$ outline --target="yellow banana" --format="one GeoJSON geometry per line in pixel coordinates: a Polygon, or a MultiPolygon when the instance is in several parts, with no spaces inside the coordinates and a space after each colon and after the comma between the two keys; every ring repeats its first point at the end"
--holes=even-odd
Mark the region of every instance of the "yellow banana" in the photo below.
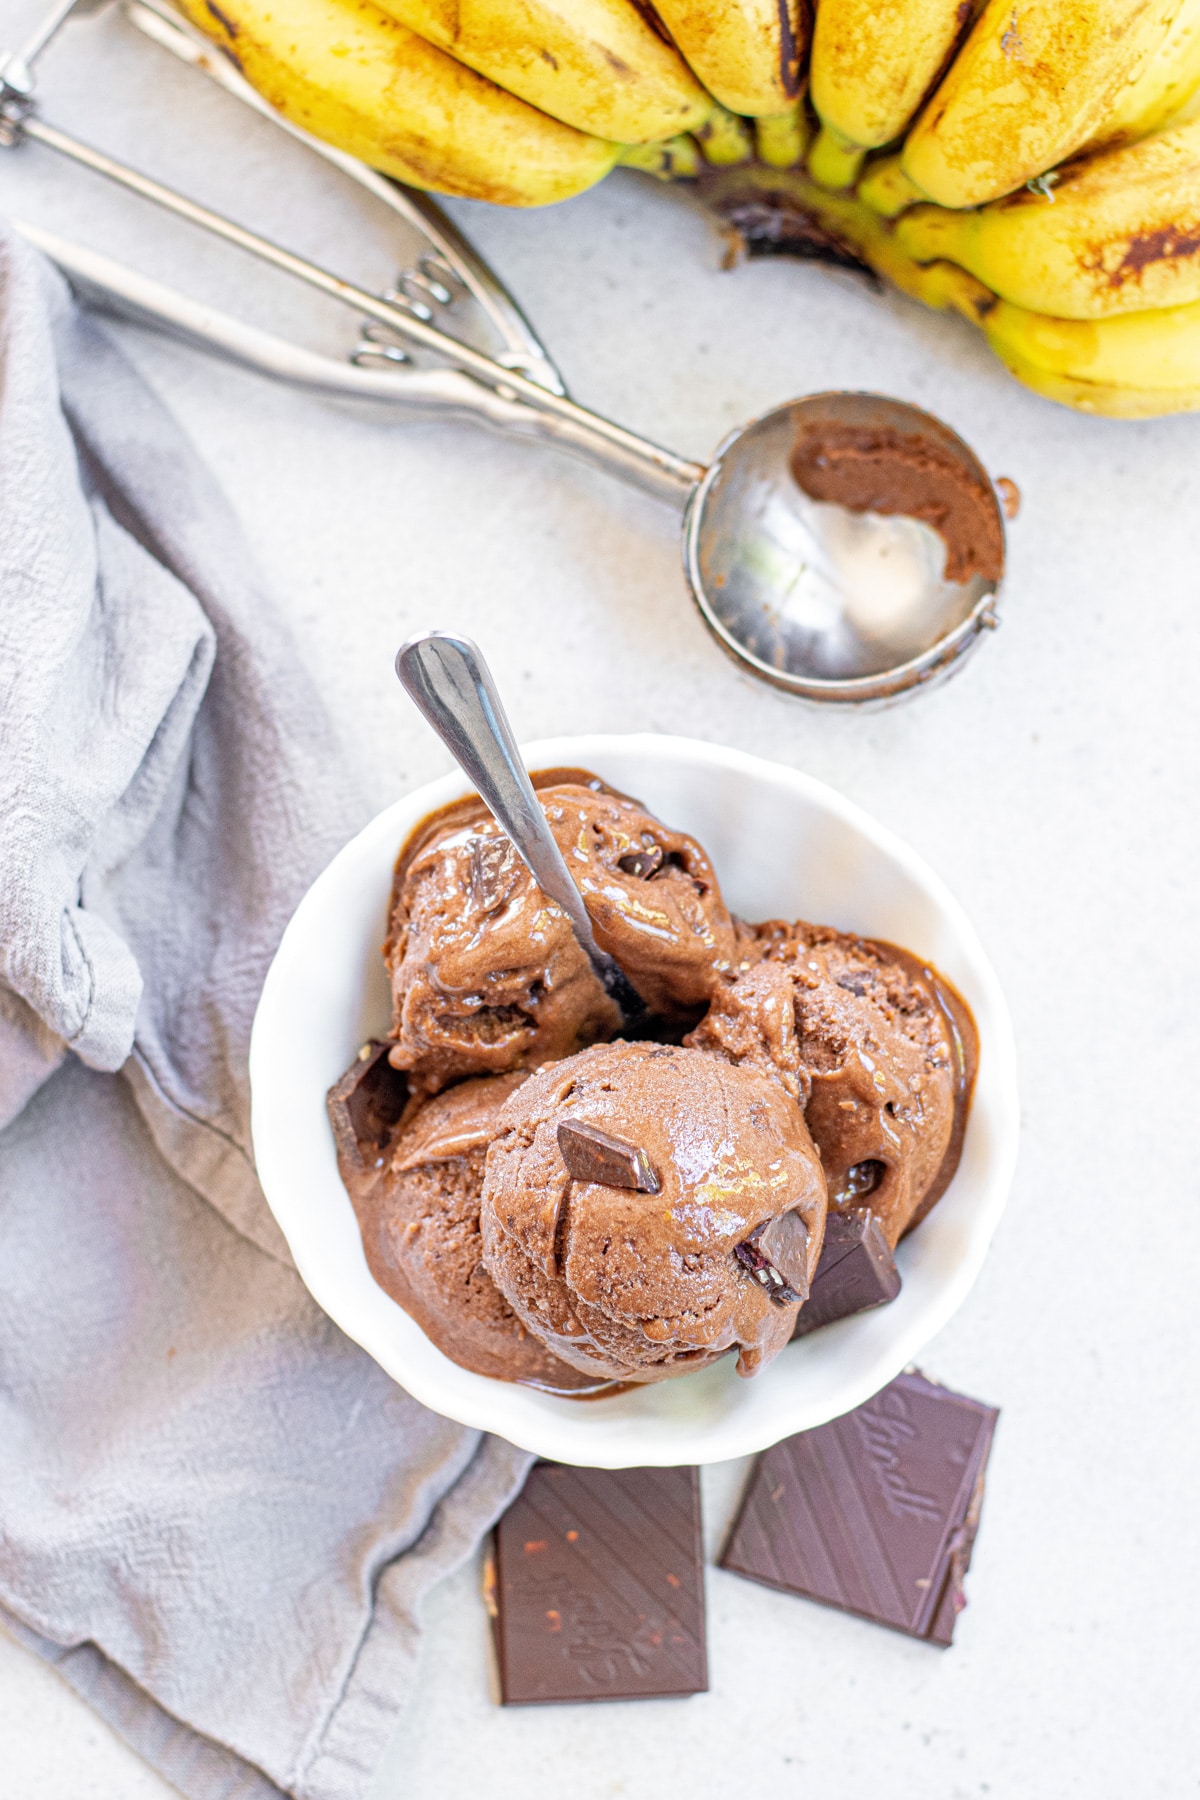
{"type": "Polygon", "coordinates": [[[1174,128],[1200,117],[1200,82],[1187,98],[1171,116],[1167,122],[1167,127],[1174,128]]]}
{"type": "Polygon", "coordinates": [[[378,0],[383,10],[427,41],[551,116],[593,135],[632,144],[670,137],[701,126],[713,102],[678,54],[628,0],[495,0],[378,0]]]}
{"type": "Polygon", "coordinates": [[[1050,317],[999,299],[971,273],[946,260],[921,264],[906,253],[897,233],[855,197],[824,191],[798,170],[781,176],[759,168],[741,168],[710,177],[709,197],[732,218],[751,196],[811,221],[836,257],[848,253],[915,300],[936,310],[955,312],[982,330],[991,348],[1017,378],[1037,392],[1082,410],[1114,417],[1140,418],[1200,408],[1200,302],[1094,321],[1076,321],[1050,317]]]}
{"type": "Polygon", "coordinates": [[[546,115],[456,61],[365,0],[219,0],[182,0],[183,9],[197,26],[223,44],[252,85],[290,121],[402,181],[422,188],[514,206],[538,206],[565,198],[599,181],[618,159],[620,145],[578,131],[546,115]]]}
{"type": "Polygon", "coordinates": [[[901,136],[947,63],[974,7],[966,0],[907,0],[885,5],[879,0],[818,0],[811,52],[810,93],[820,120],[849,142],[867,148],[883,147],[901,136]]]}
{"type": "Polygon", "coordinates": [[[733,169],[709,178],[709,198],[731,218],[754,196],[790,215],[793,231],[797,220],[806,219],[835,261],[853,256],[907,295],[933,309],[956,312],[981,330],[993,351],[1019,380],[1040,394],[1081,410],[1113,417],[1140,418],[1200,409],[1200,302],[1094,321],[1076,321],[1047,316],[999,299],[972,274],[947,260],[921,264],[907,254],[896,232],[854,196],[828,193],[798,170],[782,175],[754,167],[733,169]]]}
{"type": "Polygon", "coordinates": [[[926,196],[946,207],[974,206],[1003,196],[1066,159],[1091,140],[1128,86],[1139,80],[1149,60],[1163,44],[1182,0],[990,0],[947,74],[908,135],[902,154],[904,171],[926,196]]]}
{"type": "MultiPolygon", "coordinates": [[[[897,234],[854,198],[826,193],[801,177],[788,176],[788,193],[835,239],[898,289],[932,309],[956,312],[981,329],[993,351],[1022,383],[1048,397],[1081,410],[1113,417],[1140,418],[1200,409],[1200,302],[1094,321],[1077,321],[1051,317],[1000,300],[972,274],[945,260],[921,265],[907,254],[897,234]]],[[[737,171],[735,180],[754,173],[737,171]]]]}
{"type": "Polygon", "coordinates": [[[1069,319],[1097,319],[1132,311],[1170,307],[1200,300],[1200,121],[1067,166],[1045,196],[1025,190],[972,213],[921,205],[901,215],[896,226],[897,243],[919,262],[947,258],[968,269],[996,293],[1019,306],[1069,319]]]}
{"type": "Polygon", "coordinates": [[[1045,317],[1000,301],[981,323],[992,349],[1018,379],[1043,395],[1081,410],[1114,417],[1139,418],[1200,409],[1200,303],[1094,321],[1074,321],[1045,317]]]}
{"type": "Polygon", "coordinates": [[[1091,143],[1095,145],[1112,146],[1136,140],[1171,125],[1200,87],[1200,0],[1182,0],[1166,35],[1154,55],[1150,57],[1138,78],[1124,87],[1091,143]]]}
{"type": "MultiPolygon", "coordinates": [[[[955,312],[981,329],[993,351],[1022,383],[1049,397],[1082,410],[1114,417],[1140,418],[1200,409],[1200,302],[1092,321],[1057,319],[997,298],[977,277],[947,260],[922,264],[908,255],[897,233],[854,198],[826,193],[801,176],[789,175],[787,192],[834,238],[895,287],[932,309],[955,312]]],[[[736,171],[729,178],[743,180],[756,171],[736,171]]],[[[758,179],[766,192],[771,186],[764,173],[758,179]]]]}
{"type": "Polygon", "coordinates": [[[807,46],[807,12],[802,0],[655,0],[655,10],[689,65],[710,92],[730,112],[753,117],[783,113],[799,96],[807,46]]]}

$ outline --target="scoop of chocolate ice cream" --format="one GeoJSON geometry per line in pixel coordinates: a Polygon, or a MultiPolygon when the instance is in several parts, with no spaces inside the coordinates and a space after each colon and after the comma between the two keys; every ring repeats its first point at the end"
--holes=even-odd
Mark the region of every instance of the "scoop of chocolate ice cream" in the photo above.
{"type": "MultiPolygon", "coordinates": [[[[408,1071],[414,1090],[433,1092],[466,1075],[535,1066],[612,1036],[621,1025],[618,1009],[602,988],[560,909],[546,899],[481,801],[472,798],[425,822],[403,850],[396,869],[385,955],[393,988],[393,1066],[408,1071]]],[[[693,838],[667,829],[640,806],[580,770],[539,787],[539,798],[568,867],[584,898],[599,945],[619,962],[653,1015],[682,1024],[693,1022],[707,1002],[717,971],[731,966],[735,933],[708,858],[693,838]]]]}
{"type": "Polygon", "coordinates": [[[791,469],[800,487],[817,501],[833,501],[855,512],[869,511],[887,515],[904,514],[929,524],[941,535],[946,549],[945,580],[962,583],[976,576],[998,583],[1004,572],[1004,531],[997,496],[981,470],[973,469],[961,452],[930,432],[900,431],[879,423],[869,425],[825,420],[802,429],[792,454],[791,469]]]}
{"type": "Polygon", "coordinates": [[[781,1085],[799,1102],[822,1159],[831,1207],[869,1207],[893,1247],[940,1199],[957,1166],[975,1072],[977,1039],[966,1003],[934,969],[893,946],[798,922],[761,926],[758,931],[759,960],[720,983],[709,1012],[686,1043],[744,1066],[775,1073],[781,1085]]]}
{"type": "Polygon", "coordinates": [[[559,1361],[522,1324],[495,1287],[483,1263],[479,1211],[485,1156],[499,1110],[523,1078],[520,1074],[468,1081],[429,1100],[407,1101],[404,1078],[388,1067],[380,1046],[336,1085],[328,1098],[343,1181],[354,1205],[369,1267],[376,1282],[407,1311],[439,1349],[459,1365],[481,1374],[565,1392],[594,1391],[598,1383],[559,1361]]]}
{"type": "Polygon", "coordinates": [[[787,1343],[820,1254],[826,1203],[822,1168],[799,1110],[771,1076],[672,1045],[621,1042],[592,1048],[535,1073],[505,1103],[487,1161],[481,1217],[486,1265],[515,1312],[562,1360],[594,1375],[645,1383],[685,1372],[737,1349],[739,1373],[752,1374],[787,1343]],[[600,1157],[592,1179],[574,1140],[595,1130],[644,1155],[655,1191],[612,1184],[622,1158],[611,1150],[600,1157]],[[568,1128],[566,1155],[558,1131],[568,1128]]]}

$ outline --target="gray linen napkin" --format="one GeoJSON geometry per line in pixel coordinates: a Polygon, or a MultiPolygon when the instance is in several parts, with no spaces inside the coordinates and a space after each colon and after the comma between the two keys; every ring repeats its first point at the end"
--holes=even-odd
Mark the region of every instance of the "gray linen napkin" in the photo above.
{"type": "Polygon", "coordinates": [[[45,1658],[191,1800],[351,1800],[366,1788],[412,1682],[422,1594],[465,1557],[523,1479],[526,1455],[433,1415],[395,1386],[319,1312],[295,1274],[253,1174],[245,1061],[253,1009],[271,953],[298,897],[365,814],[333,732],[229,509],[168,414],[46,264],[0,225],[0,1620],[45,1658]]]}

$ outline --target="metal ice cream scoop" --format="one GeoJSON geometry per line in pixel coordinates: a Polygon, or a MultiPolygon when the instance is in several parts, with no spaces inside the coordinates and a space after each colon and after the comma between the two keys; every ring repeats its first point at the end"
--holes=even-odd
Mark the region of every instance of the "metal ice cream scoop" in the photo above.
{"type": "Polygon", "coordinates": [[[348,307],[367,323],[348,364],[304,349],[142,277],[105,257],[24,226],[88,298],[274,376],[328,393],[386,404],[402,414],[465,416],[528,439],[551,442],[683,509],[683,562],[695,605],[722,646],[757,676],[807,700],[882,702],[951,672],[996,618],[995,601],[1003,571],[1003,523],[993,484],[964,442],[933,416],[896,400],[841,391],[794,400],[730,434],[707,467],[677,455],[571,400],[552,361],[510,296],[429,198],[402,188],[282,122],[227,61],[173,15],[164,0],[126,0],[125,10],[141,31],[296,136],[400,216],[425,244],[418,262],[383,296],[350,282],[49,125],[35,108],[31,67],[68,16],[92,9],[98,0],[54,0],[51,12],[21,54],[0,59],[0,145],[32,141],[88,168],[348,307]],[[945,579],[946,546],[930,525],[902,514],[855,510],[811,498],[794,478],[789,460],[800,432],[867,421],[912,444],[930,444],[995,511],[999,550],[991,578],[945,579]],[[503,347],[490,352],[434,324],[434,306],[449,307],[457,287],[487,315],[503,347]],[[413,350],[433,357],[436,367],[411,367],[413,350]]]}
{"type": "Polygon", "coordinates": [[[400,682],[479,793],[544,894],[559,905],[606,992],[618,1004],[627,1027],[645,1016],[646,1007],[617,962],[597,945],[587,909],[546,820],[518,750],[512,730],[488,666],[477,646],[469,639],[431,631],[411,638],[397,652],[395,667],[400,682]]]}

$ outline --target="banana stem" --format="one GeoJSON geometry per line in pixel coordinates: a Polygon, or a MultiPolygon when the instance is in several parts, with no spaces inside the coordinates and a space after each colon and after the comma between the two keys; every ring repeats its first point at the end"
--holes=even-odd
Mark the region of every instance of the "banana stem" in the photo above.
{"type": "Polygon", "coordinates": [[[851,188],[857,179],[866,155],[865,149],[847,139],[828,125],[822,124],[808,156],[808,173],[818,185],[832,191],[839,191],[851,188]]]}
{"type": "Polygon", "coordinates": [[[749,125],[746,120],[719,106],[715,106],[704,124],[696,129],[694,135],[707,162],[714,167],[728,167],[748,162],[753,159],[754,148],[749,125]]]}
{"type": "Polygon", "coordinates": [[[885,218],[896,218],[911,205],[923,202],[926,198],[904,172],[899,153],[880,159],[868,166],[858,183],[856,191],[859,198],[876,213],[885,218]]]}
{"type": "Polygon", "coordinates": [[[629,167],[663,181],[671,181],[695,179],[701,168],[700,152],[694,138],[682,133],[670,139],[624,147],[618,159],[619,166],[629,167]]]}
{"type": "Polygon", "coordinates": [[[769,168],[788,169],[798,166],[803,162],[811,134],[802,100],[786,113],[760,116],[753,121],[758,159],[769,168]]]}

